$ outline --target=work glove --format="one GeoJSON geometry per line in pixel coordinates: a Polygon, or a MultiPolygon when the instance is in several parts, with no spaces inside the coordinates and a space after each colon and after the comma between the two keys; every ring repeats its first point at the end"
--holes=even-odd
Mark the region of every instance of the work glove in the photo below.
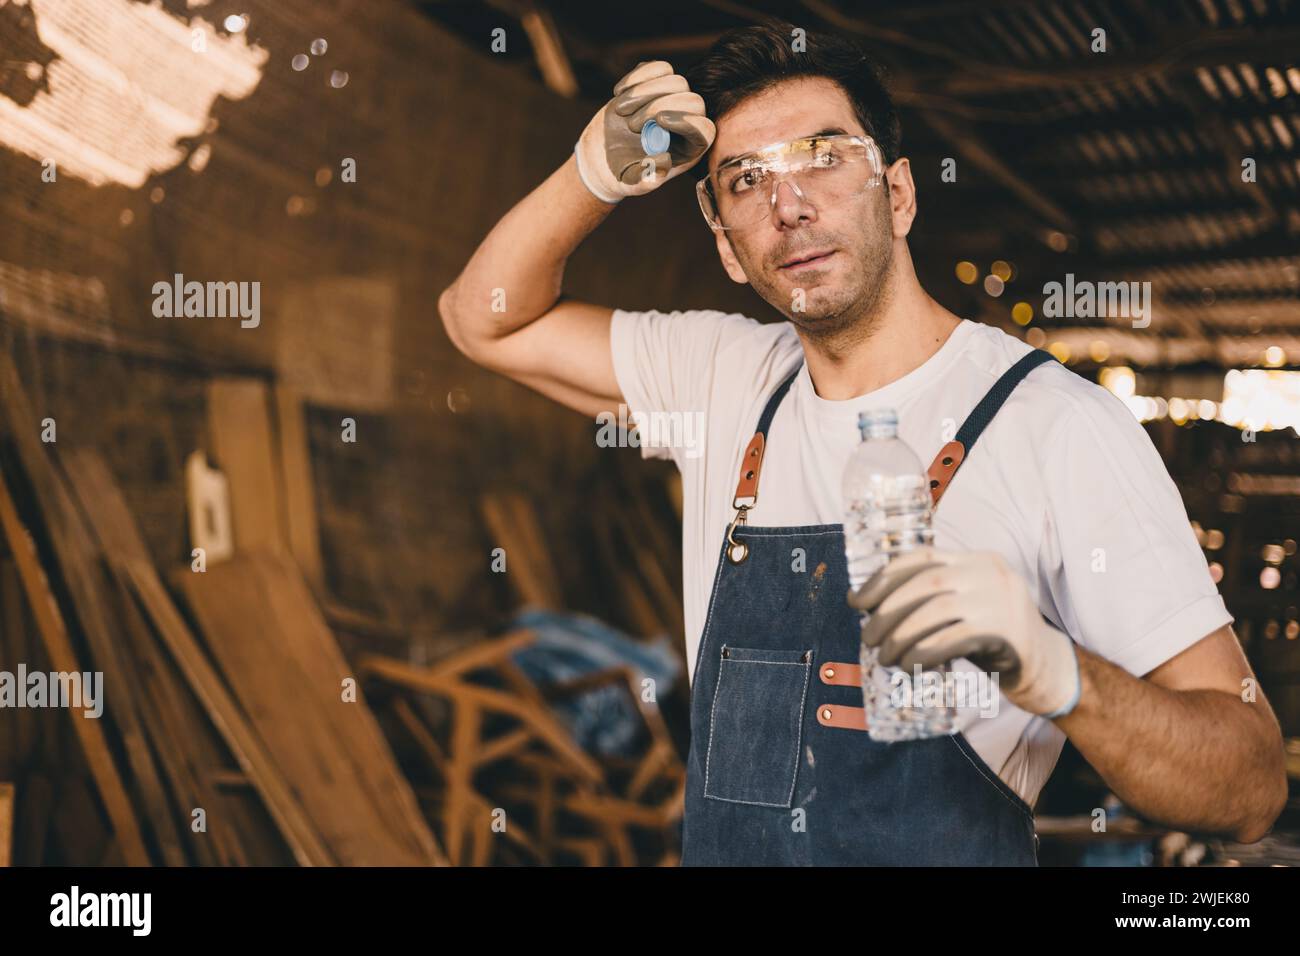
{"type": "Polygon", "coordinates": [[[966,658],[985,671],[998,674],[999,689],[1021,709],[1050,718],[1067,715],[1076,705],[1082,688],[1073,640],[1044,619],[1024,582],[997,553],[942,551],[925,546],[896,558],[849,595],[849,605],[870,614],[860,630],[863,643],[878,650],[878,664],[903,668],[911,674],[916,663],[929,670],[958,658],[966,658]]]}
{"type": "Polygon", "coordinates": [[[605,203],[615,204],[627,196],[647,194],[693,166],[711,146],[717,130],[705,114],[703,98],[689,90],[688,82],[664,60],[640,63],[614,85],[614,97],[591,119],[574,147],[579,176],[590,191],[605,203]],[[640,130],[650,118],[672,135],[668,152],[648,157],[641,144],[640,130]]]}

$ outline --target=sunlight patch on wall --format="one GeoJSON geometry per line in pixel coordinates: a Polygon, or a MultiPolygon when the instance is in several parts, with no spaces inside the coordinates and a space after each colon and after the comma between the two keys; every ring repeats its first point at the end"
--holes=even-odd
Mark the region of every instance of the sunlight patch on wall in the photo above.
{"type": "Polygon", "coordinates": [[[26,108],[0,95],[0,143],[40,162],[55,160],[59,176],[71,175],[97,185],[116,182],[137,189],[153,174],[171,169],[185,160],[190,148],[177,142],[204,132],[215,98],[244,99],[257,87],[269,54],[263,47],[248,44],[245,34],[221,36],[212,25],[197,17],[186,23],[164,10],[159,3],[148,5],[125,0],[26,0],[35,16],[40,41],[58,56],[45,68],[46,85],[26,108]]]}

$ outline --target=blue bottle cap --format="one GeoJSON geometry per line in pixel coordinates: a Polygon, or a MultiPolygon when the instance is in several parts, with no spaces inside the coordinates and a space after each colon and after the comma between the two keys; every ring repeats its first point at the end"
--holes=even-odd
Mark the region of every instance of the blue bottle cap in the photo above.
{"type": "Polygon", "coordinates": [[[885,407],[860,412],[858,418],[859,431],[863,439],[872,438],[889,438],[897,436],[898,422],[898,416],[895,409],[885,407]]]}
{"type": "Polygon", "coordinates": [[[896,410],[892,408],[884,407],[860,412],[858,421],[860,428],[875,426],[897,427],[898,417],[896,410]]]}
{"type": "Polygon", "coordinates": [[[648,155],[658,155],[668,151],[671,139],[671,134],[652,120],[647,120],[643,126],[640,134],[643,150],[648,155]]]}

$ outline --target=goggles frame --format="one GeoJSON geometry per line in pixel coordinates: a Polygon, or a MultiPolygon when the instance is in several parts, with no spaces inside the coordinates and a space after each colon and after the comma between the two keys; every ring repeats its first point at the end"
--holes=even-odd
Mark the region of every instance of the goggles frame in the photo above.
{"type": "MultiPolygon", "coordinates": [[[[696,182],[696,195],[700,210],[712,231],[728,231],[749,228],[763,221],[761,215],[751,223],[732,226],[723,225],[717,215],[716,189],[717,177],[725,171],[765,156],[776,157],[784,156],[794,144],[818,142],[855,143],[864,147],[872,173],[864,189],[878,187],[883,180],[884,170],[883,156],[877,142],[868,135],[846,133],[840,134],[806,136],[766,145],[729,161],[696,182]]],[[[768,216],[774,206],[779,185],[790,173],[788,169],[774,169],[768,201],[768,216]]],[[[791,180],[791,186],[801,199],[806,199],[796,183],[791,180]]]]}

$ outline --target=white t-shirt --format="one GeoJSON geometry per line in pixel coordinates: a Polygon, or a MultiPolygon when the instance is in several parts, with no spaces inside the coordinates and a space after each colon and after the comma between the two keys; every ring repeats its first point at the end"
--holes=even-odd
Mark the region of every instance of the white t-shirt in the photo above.
{"type": "MultiPolygon", "coordinates": [[[[1147,434],[1124,404],[1106,390],[1054,362],[1032,371],[1011,394],[957,472],[934,515],[936,548],[997,551],[1022,576],[1048,619],[1084,647],[1139,677],[1232,620],[1208,572],[1178,491],[1147,434]]],[[[684,597],[688,675],[693,675],[721,543],[730,519],[740,462],[768,396],[803,359],[801,343],[791,323],[763,324],[742,315],[709,310],[635,312],[614,310],[611,331],[613,364],[630,415],[660,415],[660,445],[641,444],[642,456],[674,459],[682,474],[684,597]],[[703,421],[703,436],[667,427],[670,421],[703,421]]],[[[752,526],[793,526],[841,523],[840,479],[859,437],[856,421],[860,409],[891,405],[900,415],[900,434],[927,467],[999,376],[1031,348],[998,329],[964,319],[937,352],[919,368],[866,395],[837,402],[816,395],[805,363],[779,407],[767,436],[758,500],[748,519],[752,526]]],[[[1049,721],[1021,710],[1002,697],[994,718],[959,710],[957,724],[980,755],[1031,807],[1054,767],[1066,736],[1049,721]]]]}

